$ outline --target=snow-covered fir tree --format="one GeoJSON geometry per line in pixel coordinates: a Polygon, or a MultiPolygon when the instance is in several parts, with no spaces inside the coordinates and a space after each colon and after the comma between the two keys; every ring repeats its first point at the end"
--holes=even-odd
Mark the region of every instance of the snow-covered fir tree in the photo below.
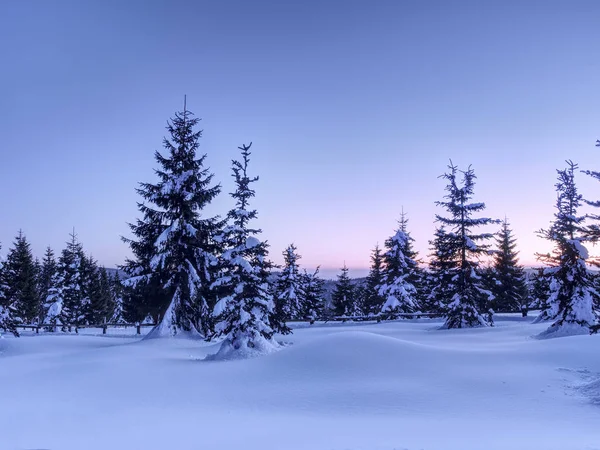
{"type": "Polygon", "coordinates": [[[15,319],[19,322],[29,324],[37,322],[39,317],[41,308],[39,292],[38,293],[37,273],[34,258],[32,254],[30,245],[23,233],[20,231],[7,255],[3,270],[4,282],[6,289],[4,295],[6,296],[8,304],[13,306],[15,313],[15,319]]]}
{"type": "Polygon", "coordinates": [[[54,251],[48,246],[44,255],[38,280],[38,288],[41,304],[40,319],[40,323],[44,323],[49,309],[53,302],[53,299],[57,292],[58,286],[58,266],[55,257],[54,251]]]}
{"type": "Polygon", "coordinates": [[[301,276],[298,261],[301,257],[298,253],[295,245],[291,244],[283,251],[284,261],[284,266],[277,280],[275,305],[276,311],[281,321],[285,322],[294,319],[298,319],[302,316],[301,291],[301,276]]]}
{"type": "Polygon", "coordinates": [[[275,331],[282,326],[277,321],[273,299],[269,291],[269,270],[272,265],[267,259],[268,253],[268,246],[266,242],[259,240],[260,229],[251,228],[249,223],[257,217],[257,210],[250,209],[249,202],[256,195],[252,185],[259,177],[249,177],[248,172],[251,144],[241,146],[241,161],[236,160],[232,161],[232,169],[236,190],[231,195],[235,201],[235,207],[228,214],[228,223],[219,239],[225,249],[218,261],[218,277],[212,285],[220,297],[214,309],[216,337],[224,338],[218,353],[209,357],[215,359],[224,359],[250,356],[275,350],[280,346],[274,338],[275,331]]]}
{"type": "Polygon", "coordinates": [[[49,309],[48,314],[49,323],[63,324],[63,331],[67,329],[70,331],[72,326],[77,326],[84,323],[86,306],[84,299],[85,292],[83,287],[82,268],[85,257],[81,243],[78,240],[74,231],[70,234],[71,239],[63,250],[59,259],[58,268],[58,284],[55,295],[50,299],[52,303],[49,309]]]}
{"type": "Polygon", "coordinates": [[[109,276],[109,280],[111,287],[114,308],[113,309],[112,315],[109,320],[110,323],[126,323],[124,315],[123,307],[124,287],[121,281],[118,271],[114,273],[113,277],[109,276]]]}
{"type": "Polygon", "coordinates": [[[552,324],[540,337],[554,337],[575,334],[587,334],[597,321],[597,315],[594,309],[594,298],[599,295],[593,287],[593,281],[587,267],[588,252],[584,245],[586,233],[584,215],[577,215],[582,202],[582,196],[578,192],[575,181],[576,164],[569,160],[566,169],[558,171],[556,211],[550,227],[539,231],[539,236],[553,243],[555,247],[551,253],[537,255],[540,261],[550,266],[544,270],[549,279],[550,292],[547,301],[548,308],[545,313],[552,324]]]}
{"type": "Polygon", "coordinates": [[[436,227],[433,240],[429,241],[430,249],[428,270],[424,277],[424,289],[426,293],[424,301],[424,310],[431,313],[440,313],[444,311],[451,300],[451,296],[453,291],[454,277],[454,272],[457,266],[457,261],[453,254],[454,249],[451,243],[450,236],[444,225],[436,227]]]}
{"type": "Polygon", "coordinates": [[[82,323],[89,324],[97,324],[100,319],[99,317],[100,311],[98,311],[101,296],[100,291],[99,269],[96,260],[90,255],[83,255],[81,260],[80,273],[82,312],[84,318],[82,323]]]}
{"type": "MultiPolygon", "coordinates": [[[[587,239],[595,243],[600,242],[600,214],[588,214],[587,217],[590,221],[583,230],[587,239]]],[[[600,171],[584,170],[582,172],[591,177],[597,181],[600,181],[600,171]]],[[[582,198],[583,202],[595,208],[600,208],[600,200],[591,200],[582,198]]],[[[600,263],[596,260],[590,259],[590,263],[597,265],[600,265],[600,263]]],[[[596,140],[596,147],[600,147],[600,140],[596,140]]]]}
{"type": "Polygon", "coordinates": [[[478,309],[478,305],[485,304],[486,300],[494,296],[484,288],[479,272],[480,266],[479,258],[483,255],[488,255],[490,246],[486,242],[494,236],[489,233],[476,233],[475,228],[499,222],[490,218],[473,217],[474,214],[485,209],[485,203],[471,202],[474,191],[476,177],[474,171],[470,166],[466,171],[459,171],[462,175],[462,184],[457,179],[459,172],[458,168],[450,163],[448,172],[441,176],[448,181],[446,189],[445,201],[435,203],[445,208],[448,213],[448,217],[436,215],[436,220],[442,225],[447,226],[448,230],[443,237],[444,245],[443,253],[449,255],[451,264],[445,271],[450,280],[447,286],[446,296],[450,301],[445,306],[445,323],[443,328],[456,328],[482,326],[490,325],[478,309]]]}
{"type": "Polygon", "coordinates": [[[380,313],[382,307],[386,300],[384,296],[379,293],[379,288],[383,280],[383,257],[379,245],[376,245],[371,254],[371,264],[369,273],[366,280],[365,291],[364,305],[363,307],[365,315],[376,315],[380,313]]]}
{"type": "Polygon", "coordinates": [[[336,316],[340,316],[349,317],[353,316],[356,311],[355,304],[355,288],[349,276],[349,270],[345,264],[341,269],[341,273],[338,276],[332,296],[332,303],[333,311],[336,316]]]}
{"type": "Polygon", "coordinates": [[[14,334],[15,336],[19,336],[16,326],[16,322],[14,316],[14,307],[9,301],[6,295],[6,292],[8,288],[4,282],[4,260],[0,254],[0,337],[2,332],[6,332],[14,334]]]}
{"type": "Polygon", "coordinates": [[[148,302],[148,306],[131,306],[143,315],[155,309],[162,320],[150,333],[149,337],[172,335],[182,332],[199,333],[206,337],[210,332],[209,309],[215,304],[211,288],[214,264],[219,248],[214,238],[221,230],[221,221],[216,217],[204,217],[200,214],[220,192],[220,185],[212,185],[213,176],[205,165],[206,154],[198,157],[199,141],[202,132],[196,129],[199,120],[184,106],[184,111],[176,114],[167,127],[170,137],[163,140],[165,154],[154,152],[158,168],[155,172],[160,180],[156,183],[141,183],[138,192],[146,202],[137,205],[143,217],[130,226],[134,239],[124,239],[130,246],[134,256],[123,268],[131,278],[130,301],[140,300],[148,302]]]}
{"type": "Polygon", "coordinates": [[[518,263],[518,251],[516,251],[516,239],[514,237],[507,218],[504,219],[501,229],[496,238],[496,242],[497,248],[494,257],[493,269],[494,281],[491,288],[494,295],[492,302],[492,307],[495,311],[506,312],[513,312],[521,310],[526,304],[528,293],[526,282],[524,268],[518,263]]]}
{"type": "Polygon", "coordinates": [[[90,292],[90,298],[89,323],[96,324],[101,324],[111,322],[115,309],[115,302],[112,282],[105,268],[101,267],[95,270],[91,279],[90,292]]]}
{"type": "Polygon", "coordinates": [[[308,273],[305,269],[301,279],[302,319],[309,321],[312,325],[318,319],[322,317],[325,305],[324,290],[324,281],[318,276],[319,272],[319,267],[317,267],[313,273],[308,273]]]}
{"type": "Polygon", "coordinates": [[[420,278],[417,255],[412,246],[413,239],[407,230],[407,216],[402,212],[399,226],[394,235],[385,241],[386,250],[383,255],[384,269],[381,283],[378,288],[378,292],[386,300],[381,308],[381,314],[388,318],[393,318],[400,313],[410,313],[418,310],[418,295],[417,286],[420,278]]]}
{"type": "Polygon", "coordinates": [[[545,273],[545,267],[539,267],[531,277],[531,286],[530,290],[531,302],[533,307],[541,311],[533,322],[533,323],[537,323],[550,320],[549,310],[550,308],[548,301],[550,294],[550,280],[548,274],[545,273]]]}

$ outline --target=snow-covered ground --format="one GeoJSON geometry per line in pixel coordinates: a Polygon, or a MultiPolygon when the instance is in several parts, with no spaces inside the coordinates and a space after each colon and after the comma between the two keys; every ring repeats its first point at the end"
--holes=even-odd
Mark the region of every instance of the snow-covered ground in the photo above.
{"type": "Polygon", "coordinates": [[[276,353],[255,359],[220,362],[202,361],[205,355],[216,351],[217,345],[179,339],[140,341],[133,330],[112,330],[108,336],[94,336],[91,329],[79,335],[26,335],[19,339],[7,337],[0,340],[0,449],[103,450],[189,449],[274,450],[296,449],[317,450],[510,450],[600,450],[600,336],[580,336],[547,340],[531,339],[546,327],[507,317],[491,329],[438,331],[439,321],[396,322],[377,324],[332,324],[298,328],[284,339],[294,344],[276,353]]]}

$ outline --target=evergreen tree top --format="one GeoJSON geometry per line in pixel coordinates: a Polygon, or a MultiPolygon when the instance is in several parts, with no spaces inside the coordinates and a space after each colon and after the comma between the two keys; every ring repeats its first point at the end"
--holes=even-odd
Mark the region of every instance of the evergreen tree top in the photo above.
{"type": "MultiPolygon", "coordinates": [[[[255,196],[255,192],[250,185],[259,180],[259,176],[249,177],[247,171],[250,160],[252,142],[249,144],[237,148],[241,150],[242,160],[232,160],[232,173],[237,187],[236,191],[230,194],[235,200],[236,208],[230,211],[229,218],[233,221],[234,225],[242,229],[245,228],[249,221],[257,217],[257,210],[248,210],[249,200],[255,196]]],[[[252,233],[260,233],[260,230],[248,230],[252,233]]]]}
{"type": "Polygon", "coordinates": [[[548,229],[542,229],[537,232],[538,236],[551,241],[557,244],[552,253],[543,254],[535,253],[538,259],[551,266],[561,265],[570,247],[584,260],[588,258],[588,252],[582,244],[587,238],[584,223],[586,219],[586,215],[578,215],[577,211],[583,201],[582,196],[578,191],[575,181],[575,172],[578,168],[577,164],[567,159],[567,169],[557,170],[557,181],[555,185],[557,192],[557,199],[555,205],[556,210],[552,224],[548,229]]]}
{"type": "MultiPolygon", "coordinates": [[[[472,218],[473,213],[481,211],[485,209],[485,203],[481,202],[470,202],[473,196],[476,177],[471,164],[465,172],[460,170],[451,161],[447,168],[450,170],[439,177],[446,179],[448,183],[445,189],[447,193],[444,197],[447,201],[439,201],[435,204],[443,207],[450,213],[451,217],[444,217],[436,214],[436,220],[441,223],[452,227],[464,225],[468,227],[498,223],[499,221],[489,218],[472,218]],[[459,183],[458,178],[459,173],[462,174],[462,183],[459,183]]],[[[490,234],[486,234],[479,236],[473,236],[477,239],[493,236],[490,234]]]]}

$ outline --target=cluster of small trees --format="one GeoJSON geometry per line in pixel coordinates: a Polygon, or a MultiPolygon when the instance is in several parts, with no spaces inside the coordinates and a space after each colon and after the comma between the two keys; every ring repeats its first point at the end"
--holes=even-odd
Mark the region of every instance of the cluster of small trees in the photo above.
{"type": "MultiPolygon", "coordinates": [[[[132,238],[124,238],[133,254],[121,269],[128,275],[123,283],[116,277],[111,278],[82,249],[74,234],[56,263],[50,250],[40,265],[34,261],[25,238],[20,234],[2,268],[0,280],[0,328],[14,331],[14,323],[41,321],[72,325],[122,320],[136,323],[148,318],[158,324],[148,336],[194,333],[207,339],[224,338],[218,357],[229,357],[236,352],[266,351],[279,345],[273,338],[275,333],[290,333],[287,323],[292,320],[313,320],[327,316],[394,318],[403,313],[435,312],[445,317],[444,329],[492,325],[493,311],[525,311],[534,306],[543,310],[538,319],[552,321],[548,334],[567,329],[588,330],[597,322],[598,297],[585,262],[589,257],[583,243],[600,239],[600,225],[585,225],[586,220],[598,222],[599,216],[577,216],[577,210],[583,201],[574,183],[577,166],[570,162],[567,169],[558,171],[556,215],[550,228],[538,233],[555,244],[554,253],[538,256],[549,268],[539,270],[529,282],[517,258],[516,243],[507,220],[501,221],[479,216],[486,204],[472,201],[476,177],[472,168],[462,171],[451,163],[443,177],[447,183],[445,197],[437,204],[446,212],[436,216],[437,227],[430,245],[429,263],[425,267],[413,248],[406,215],[402,213],[398,227],[382,248],[374,247],[370,272],[364,283],[353,282],[344,266],[329,303],[325,299],[323,282],[316,272],[300,271],[298,249],[292,244],[283,252],[285,263],[280,272],[268,258],[268,242],[259,239],[262,230],[251,227],[258,212],[250,207],[258,177],[248,175],[251,144],[240,146],[241,158],[232,162],[232,175],[235,185],[231,210],[223,217],[205,215],[206,208],[221,192],[221,185],[213,183],[213,175],[205,165],[206,155],[198,155],[201,132],[195,129],[199,121],[186,109],[168,122],[169,138],[164,138],[164,153],[155,151],[157,183],[140,183],[138,191],[143,200],[138,205],[141,217],[130,225],[132,238]],[[499,231],[481,232],[479,227],[501,226],[499,231]]],[[[596,171],[587,173],[600,180],[596,171]]],[[[600,206],[598,202],[586,201],[592,206],[600,206]]]]}
{"type": "Polygon", "coordinates": [[[0,267],[0,328],[17,334],[16,324],[47,324],[52,332],[58,327],[97,324],[121,320],[121,284],[117,274],[111,277],[104,267],[100,267],[91,255],[86,255],[74,232],[57,261],[52,249],[48,247],[41,262],[33,256],[29,242],[23,233],[19,232],[0,267]]]}
{"type": "MultiPolygon", "coordinates": [[[[412,239],[407,231],[407,218],[402,214],[398,230],[386,241],[384,254],[377,246],[373,251],[371,270],[364,286],[354,286],[349,280],[347,267],[342,268],[333,297],[336,314],[350,316],[379,314],[385,317],[395,317],[401,313],[432,312],[445,316],[444,328],[455,328],[493,325],[493,313],[522,311],[525,316],[529,308],[540,308],[541,312],[536,321],[551,321],[551,326],[541,336],[555,336],[563,334],[584,333],[597,329],[598,313],[600,309],[598,282],[599,278],[588,269],[586,261],[590,258],[584,242],[597,242],[600,238],[600,226],[595,223],[586,226],[586,221],[598,221],[600,217],[593,215],[578,215],[578,209],[583,202],[598,208],[600,202],[585,201],[578,192],[575,182],[576,164],[567,160],[568,168],[558,171],[556,214],[550,228],[541,230],[537,234],[555,244],[552,254],[538,254],[539,260],[547,265],[528,278],[518,259],[516,242],[506,218],[502,221],[473,216],[485,209],[485,203],[471,202],[476,178],[472,168],[461,172],[452,163],[443,177],[448,183],[444,200],[436,203],[446,210],[447,215],[436,215],[438,226],[430,243],[431,249],[429,265],[424,268],[412,246],[412,239]],[[494,233],[477,232],[477,227],[501,224],[500,230],[494,233]],[[495,247],[489,243],[493,238],[496,242],[495,247]],[[457,179],[462,173],[462,181],[457,179]]],[[[600,172],[585,172],[599,180],[600,172]]]]}

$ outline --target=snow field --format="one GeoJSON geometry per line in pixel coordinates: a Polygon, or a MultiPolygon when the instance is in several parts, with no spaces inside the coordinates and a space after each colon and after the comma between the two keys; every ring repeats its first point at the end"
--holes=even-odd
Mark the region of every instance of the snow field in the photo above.
{"type": "Polygon", "coordinates": [[[600,336],[577,336],[542,341],[530,338],[547,327],[508,317],[490,328],[439,331],[440,321],[394,322],[375,324],[332,324],[296,328],[293,335],[283,337],[292,344],[275,353],[246,360],[206,361],[202,358],[218,349],[219,345],[184,339],[140,340],[137,336],[43,335],[0,339],[0,449],[103,449],[360,450],[492,450],[496,449],[585,450],[600,449],[600,336]]]}

